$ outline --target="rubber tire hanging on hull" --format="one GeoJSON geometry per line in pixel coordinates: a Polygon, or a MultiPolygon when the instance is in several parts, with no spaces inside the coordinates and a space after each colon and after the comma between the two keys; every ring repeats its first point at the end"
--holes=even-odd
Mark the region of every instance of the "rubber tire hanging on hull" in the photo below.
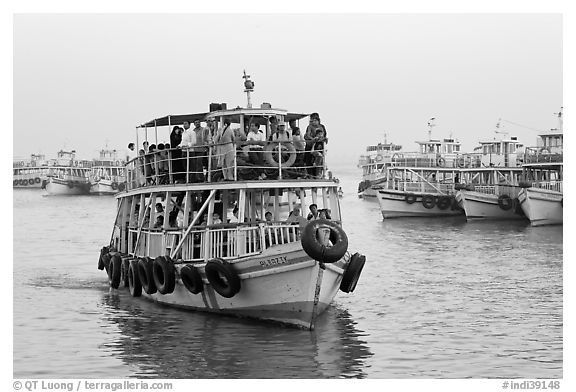
{"type": "Polygon", "coordinates": [[[98,262],[98,269],[100,270],[104,270],[105,266],[104,258],[107,257],[109,263],[109,258],[108,251],[109,253],[109,248],[105,246],[105,247],[102,248],[100,252],[100,256],[98,262]]]}
{"type": "Polygon", "coordinates": [[[340,226],[334,222],[323,219],[319,219],[310,222],[306,225],[302,233],[301,242],[303,248],[307,255],[313,259],[323,263],[333,263],[339,260],[345,255],[348,248],[348,239],[346,234],[340,226]],[[328,247],[320,243],[318,236],[318,229],[330,229],[330,234],[329,239],[332,245],[328,247]]]}
{"type": "Polygon", "coordinates": [[[156,293],[157,289],[154,282],[153,273],[153,260],[149,257],[139,258],[138,265],[138,273],[139,279],[142,285],[143,290],[150,295],[156,293]]]}
{"type": "Polygon", "coordinates": [[[406,203],[411,204],[415,203],[417,199],[417,196],[415,194],[409,193],[405,195],[405,199],[406,203]]]}
{"type": "Polygon", "coordinates": [[[433,195],[428,195],[428,194],[422,196],[422,204],[425,208],[430,209],[432,209],[436,204],[435,199],[433,195]]]}
{"type": "Polygon", "coordinates": [[[448,196],[439,196],[437,201],[436,204],[440,210],[445,210],[449,208],[452,204],[452,199],[448,196]]]}
{"type": "Polygon", "coordinates": [[[180,271],[180,275],[182,282],[188,291],[194,294],[198,294],[202,292],[204,287],[203,286],[203,282],[199,270],[192,265],[188,264],[183,267],[180,271]]]}
{"type": "Polygon", "coordinates": [[[139,277],[139,266],[138,259],[132,259],[129,263],[128,273],[129,291],[133,297],[137,297],[141,296],[142,290],[142,286],[139,277]]]}
{"type": "Polygon", "coordinates": [[[154,283],[159,293],[164,295],[169,294],[173,292],[175,288],[175,280],[176,270],[173,263],[172,259],[168,256],[158,256],[153,262],[153,277],[154,283]]]}
{"type": "Polygon", "coordinates": [[[216,292],[226,298],[231,298],[241,290],[241,283],[238,275],[231,264],[219,258],[211,259],[206,265],[205,268],[206,277],[216,292]]]}
{"type": "Polygon", "coordinates": [[[108,270],[109,282],[110,286],[115,289],[118,289],[120,282],[121,277],[121,273],[122,259],[120,255],[116,254],[111,257],[109,266],[108,270]]]}
{"type": "Polygon", "coordinates": [[[122,271],[121,277],[122,275],[121,282],[123,283],[123,287],[129,287],[128,274],[129,265],[130,259],[128,258],[124,258],[122,262],[122,271]]]}
{"type": "Polygon", "coordinates": [[[514,203],[510,196],[503,194],[498,197],[498,204],[501,209],[505,211],[506,211],[510,210],[513,206],[514,203]]]}
{"type": "Polygon", "coordinates": [[[356,252],[351,258],[349,263],[344,272],[340,286],[340,290],[346,293],[353,292],[355,288],[365,263],[366,257],[356,252]]]}

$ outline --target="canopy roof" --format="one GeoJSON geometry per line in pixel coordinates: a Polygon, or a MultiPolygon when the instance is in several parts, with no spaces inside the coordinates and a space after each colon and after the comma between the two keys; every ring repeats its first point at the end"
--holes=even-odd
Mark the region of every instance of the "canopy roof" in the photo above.
{"type": "Polygon", "coordinates": [[[241,114],[247,117],[256,117],[256,122],[262,125],[265,121],[265,117],[268,117],[276,115],[283,115],[285,120],[285,121],[298,120],[306,117],[310,114],[292,113],[288,113],[279,109],[256,109],[236,108],[238,109],[226,110],[221,110],[213,112],[173,115],[169,115],[151,120],[138,126],[137,128],[152,128],[155,126],[181,125],[186,121],[192,123],[196,120],[204,121],[207,117],[218,117],[222,116],[230,119],[232,123],[239,123],[241,114]],[[258,121],[259,116],[262,120],[258,121]]]}

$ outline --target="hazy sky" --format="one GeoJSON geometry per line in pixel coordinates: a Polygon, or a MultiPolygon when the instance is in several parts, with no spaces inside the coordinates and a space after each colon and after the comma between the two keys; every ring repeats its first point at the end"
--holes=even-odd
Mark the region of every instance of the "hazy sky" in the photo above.
{"type": "MultiPolygon", "coordinates": [[[[65,14],[16,14],[14,18],[14,156],[24,156],[41,151],[51,158],[61,148],[76,149],[81,157],[92,158],[103,145],[122,149],[135,138],[135,126],[159,116],[207,111],[210,102],[226,102],[228,107],[245,106],[242,72],[245,68],[255,83],[254,104],[266,103],[295,112],[319,112],[329,134],[329,161],[355,163],[367,144],[381,142],[386,132],[388,140],[403,145],[405,150],[415,150],[415,140],[426,139],[428,118],[437,117],[434,138],[453,136],[462,142],[464,151],[471,151],[479,140],[492,139],[499,117],[526,127],[503,122],[504,128],[528,145],[536,145],[537,132],[528,128],[547,130],[556,126],[554,114],[562,105],[562,16],[558,14],[353,14],[328,15],[282,14],[269,15],[215,14],[65,14]]],[[[168,141],[167,133],[161,133],[163,141],[168,141]]]]}

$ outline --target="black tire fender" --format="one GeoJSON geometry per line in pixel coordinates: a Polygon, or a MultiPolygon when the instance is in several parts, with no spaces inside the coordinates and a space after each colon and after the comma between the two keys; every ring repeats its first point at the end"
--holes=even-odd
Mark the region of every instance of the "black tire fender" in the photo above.
{"type": "Polygon", "coordinates": [[[355,288],[365,263],[366,257],[356,252],[351,258],[344,272],[340,286],[340,290],[346,293],[353,292],[355,288]]]}
{"type": "Polygon", "coordinates": [[[202,292],[204,288],[202,278],[198,269],[191,264],[187,264],[180,269],[180,277],[184,286],[185,286],[187,290],[193,294],[198,294],[202,292]]]}
{"type": "Polygon", "coordinates": [[[430,209],[431,209],[437,204],[433,195],[431,195],[427,194],[422,196],[422,204],[425,208],[430,209]]]}
{"type": "Polygon", "coordinates": [[[118,289],[120,283],[121,275],[122,257],[118,254],[116,254],[111,257],[109,266],[108,271],[109,283],[112,288],[118,289]]]}
{"type": "Polygon", "coordinates": [[[231,264],[219,258],[215,258],[207,262],[205,269],[206,277],[216,292],[226,298],[231,298],[239,292],[241,288],[241,284],[238,275],[231,264]]]}
{"type": "Polygon", "coordinates": [[[503,194],[498,197],[498,204],[501,209],[505,211],[506,211],[510,210],[513,206],[514,203],[512,199],[508,195],[504,194],[503,194]]]}
{"type": "Polygon", "coordinates": [[[412,204],[417,201],[417,196],[415,194],[411,193],[407,193],[405,196],[405,199],[406,203],[411,204],[412,204]]]}
{"type": "Polygon", "coordinates": [[[143,290],[148,294],[152,294],[156,293],[157,289],[154,281],[153,274],[153,260],[149,257],[145,257],[138,260],[138,274],[143,290]]]}
{"type": "Polygon", "coordinates": [[[142,286],[139,277],[138,267],[139,265],[138,259],[133,259],[129,261],[128,275],[129,289],[130,294],[134,297],[138,297],[141,296],[142,290],[142,286]]]}
{"type": "Polygon", "coordinates": [[[175,284],[176,270],[173,263],[172,259],[168,256],[159,256],[154,259],[153,264],[153,277],[154,283],[159,293],[164,295],[169,294],[173,292],[175,288],[175,284]]]}
{"type": "Polygon", "coordinates": [[[310,222],[306,225],[302,233],[301,242],[303,248],[307,255],[313,259],[323,263],[334,263],[341,259],[345,254],[348,248],[348,239],[346,234],[342,228],[336,223],[329,220],[319,219],[310,222]],[[321,243],[318,238],[318,229],[330,229],[330,234],[329,239],[332,245],[328,247],[321,243]]]}

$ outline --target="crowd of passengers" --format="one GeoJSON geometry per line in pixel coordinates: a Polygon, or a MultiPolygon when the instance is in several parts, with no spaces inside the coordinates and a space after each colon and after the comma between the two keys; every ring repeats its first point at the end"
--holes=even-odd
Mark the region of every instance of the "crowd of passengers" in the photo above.
{"type": "MultiPolygon", "coordinates": [[[[283,178],[321,177],[323,173],[325,144],[327,143],[326,128],[321,122],[318,113],[312,113],[309,118],[310,122],[303,136],[294,119],[289,121],[289,131],[284,123],[274,116],[269,118],[271,132],[268,141],[256,121],[249,121],[245,130],[231,128],[230,119],[224,119],[223,126],[217,129],[215,120],[208,118],[204,128],[200,120],[195,120],[193,129],[187,121],[183,121],[183,127],[174,126],[170,135],[170,143],[150,144],[145,140],[137,156],[135,143],[129,143],[127,154],[128,169],[134,173],[129,180],[133,186],[141,186],[158,184],[199,182],[212,181],[234,181],[235,161],[239,180],[274,178],[278,176],[278,170],[264,168],[271,165],[266,163],[264,157],[264,146],[270,142],[282,142],[283,150],[296,152],[296,160],[289,170],[283,170],[283,178]]],[[[281,154],[275,159],[285,159],[287,154],[281,154]]]]}

